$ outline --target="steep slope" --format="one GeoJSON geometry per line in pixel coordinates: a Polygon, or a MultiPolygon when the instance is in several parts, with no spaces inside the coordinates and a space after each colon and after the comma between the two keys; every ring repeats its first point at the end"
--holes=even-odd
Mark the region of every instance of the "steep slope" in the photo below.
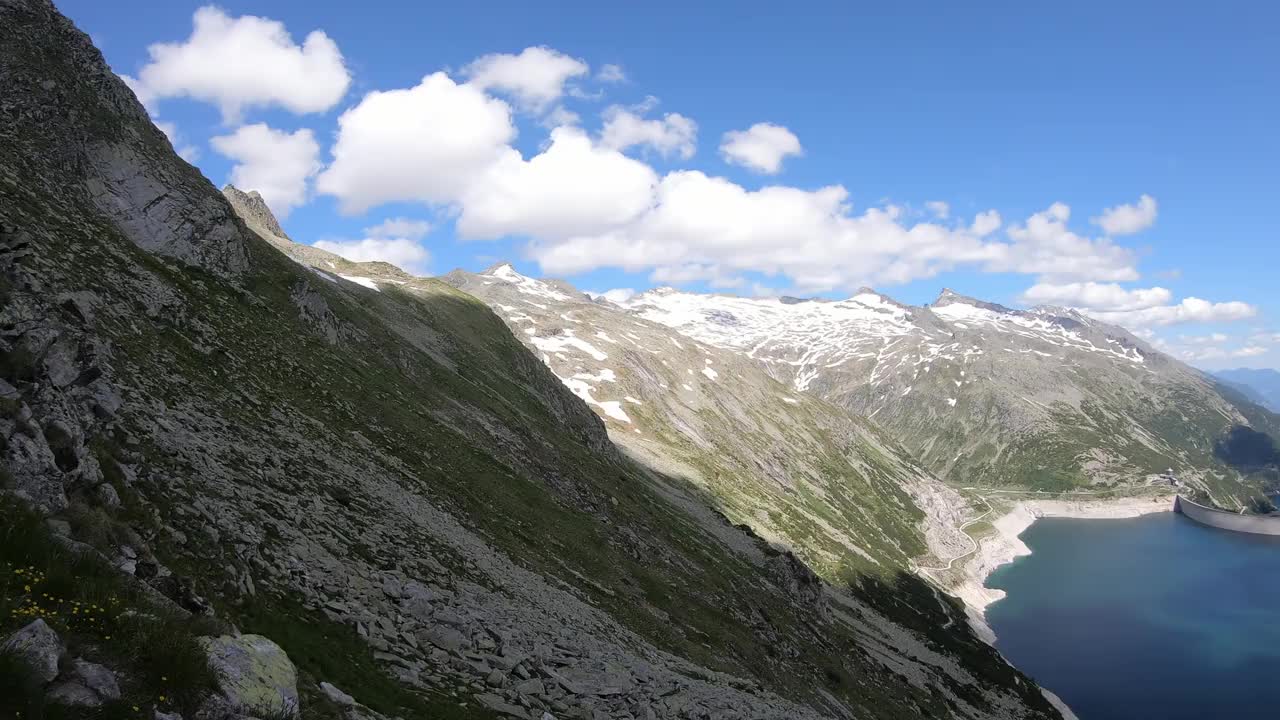
{"type": "MultiPolygon", "coordinates": [[[[1056,717],[1035,687],[966,631],[959,606],[903,572],[866,577],[852,590],[823,586],[802,563],[718,519],[684,480],[645,467],[615,450],[601,421],[479,301],[437,280],[376,276],[386,268],[306,268],[246,226],[223,196],[177,155],[87,39],[44,0],[5,0],[0,9],[0,350],[0,422],[6,495],[24,499],[76,539],[64,542],[110,560],[130,577],[192,612],[207,612],[279,642],[299,666],[304,713],[328,709],[316,683],[330,681],[380,713],[408,717],[885,717],[1056,717]]],[[[143,710],[173,710],[170,700],[151,697],[143,710]]]]}
{"type": "Polygon", "coordinates": [[[920,530],[921,513],[909,495],[930,496],[944,491],[939,483],[875,428],[814,397],[790,391],[746,357],[681,336],[670,328],[632,316],[610,303],[595,301],[563,282],[547,282],[524,276],[502,263],[478,275],[456,270],[441,279],[487,302],[562,381],[601,416],[616,443],[647,464],[686,479],[703,488],[733,523],[750,525],[756,533],[792,548],[824,577],[849,580],[866,571],[906,568],[910,559],[926,551],[920,530]]]}
{"type": "Polygon", "coordinates": [[[958,484],[1058,490],[1143,485],[1172,467],[1180,480],[1216,493],[1225,502],[1242,493],[1238,473],[1214,458],[1214,442],[1231,427],[1252,422],[1275,428],[1274,417],[1256,415],[1222,394],[1206,376],[1159,352],[1126,331],[1063,309],[1014,310],[944,291],[930,307],[909,307],[868,289],[842,301],[737,298],[660,289],[632,298],[625,306],[637,316],[668,325],[695,339],[735,350],[760,362],[775,378],[874,419],[935,472],[958,484]]]}

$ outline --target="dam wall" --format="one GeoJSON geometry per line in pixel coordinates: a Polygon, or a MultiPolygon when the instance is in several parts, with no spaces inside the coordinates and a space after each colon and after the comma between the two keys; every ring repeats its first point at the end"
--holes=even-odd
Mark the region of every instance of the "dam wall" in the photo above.
{"type": "Polygon", "coordinates": [[[1239,532],[1266,535],[1280,536],[1280,516],[1245,515],[1204,506],[1178,495],[1175,501],[1175,512],[1179,512],[1191,519],[1202,524],[1218,528],[1239,532]]]}

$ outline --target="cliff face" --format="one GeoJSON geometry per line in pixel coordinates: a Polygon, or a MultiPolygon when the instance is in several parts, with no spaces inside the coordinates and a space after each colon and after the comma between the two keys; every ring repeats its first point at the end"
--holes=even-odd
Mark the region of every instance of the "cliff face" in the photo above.
{"type": "MultiPolygon", "coordinates": [[[[825,585],[794,557],[727,523],[701,490],[619,454],[600,420],[478,300],[441,282],[396,275],[383,268],[307,267],[280,252],[285,239],[258,218],[252,231],[217,190],[180,158],[83,35],[44,0],[0,0],[0,433],[5,497],[37,509],[69,546],[111,569],[111,579],[187,618],[186,633],[209,633],[190,613],[275,640],[295,663],[302,710],[345,712],[322,682],[333,683],[375,713],[406,716],[613,717],[1056,717],[1034,686],[967,631],[959,605],[904,572],[864,573],[840,589],[825,585]]],[[[117,663],[125,696],[150,688],[143,653],[111,655],[102,638],[70,624],[58,629],[74,651],[117,663]]],[[[22,545],[5,542],[5,562],[37,564],[68,578],[80,567],[41,550],[32,528],[22,545]]],[[[4,605],[42,601],[8,581],[0,587],[4,605]]],[[[143,632],[117,608],[120,633],[143,632]]],[[[150,692],[146,702],[168,712],[178,707],[150,692]]],[[[220,653],[228,641],[205,639],[200,646],[220,653]]],[[[201,702],[194,679],[178,688],[201,702]]],[[[273,660],[271,678],[289,675],[273,660]]]]}

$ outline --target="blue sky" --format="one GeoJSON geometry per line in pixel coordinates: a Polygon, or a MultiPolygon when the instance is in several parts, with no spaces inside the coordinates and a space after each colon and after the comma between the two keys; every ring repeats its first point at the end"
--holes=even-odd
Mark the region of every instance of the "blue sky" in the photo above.
{"type": "Polygon", "coordinates": [[[1280,169],[1280,53],[1272,35],[1280,10],[1266,3],[1032,3],[827,5],[721,4],[485,4],[229,2],[205,10],[203,31],[192,36],[199,3],[65,0],[58,6],[94,39],[115,71],[132,77],[156,119],[213,182],[221,186],[235,175],[274,187],[267,197],[296,241],[398,260],[415,272],[434,274],[509,260],[530,275],[556,274],[590,291],[672,284],[704,291],[842,296],[865,282],[904,302],[928,303],[942,286],[1018,307],[1040,300],[1075,306],[1138,331],[1203,367],[1280,366],[1280,306],[1272,290],[1280,249],[1273,221],[1280,169]],[[1001,223],[989,231],[974,219],[994,209],[1001,223]],[[175,44],[160,55],[147,49],[155,43],[175,44]]]}

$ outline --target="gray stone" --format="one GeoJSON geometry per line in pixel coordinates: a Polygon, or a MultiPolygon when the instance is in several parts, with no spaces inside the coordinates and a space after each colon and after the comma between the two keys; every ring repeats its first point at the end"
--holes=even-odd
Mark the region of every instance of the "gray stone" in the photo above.
{"type": "Polygon", "coordinates": [[[46,697],[51,701],[65,705],[84,707],[97,707],[108,701],[120,700],[121,694],[119,685],[113,672],[101,665],[77,659],[71,665],[64,674],[64,679],[58,681],[50,690],[46,697]]]}
{"type": "Polygon", "coordinates": [[[80,659],[75,659],[71,665],[70,674],[73,678],[87,688],[104,701],[121,699],[121,692],[115,674],[106,667],[80,659]]]}
{"type": "Polygon", "coordinates": [[[121,504],[121,499],[116,489],[109,483],[102,483],[96,487],[95,493],[99,501],[104,507],[111,508],[118,508],[121,504]]]}
{"type": "Polygon", "coordinates": [[[0,377],[0,400],[16,402],[21,398],[21,393],[12,385],[0,377]]]}
{"type": "Polygon", "coordinates": [[[284,650],[266,637],[249,634],[237,637],[225,636],[198,639],[208,654],[210,665],[219,676],[219,688],[223,697],[235,708],[262,709],[298,708],[297,672],[284,650]]]}
{"type": "Polygon", "coordinates": [[[506,684],[506,675],[499,670],[495,669],[490,672],[486,678],[486,684],[492,687],[499,688],[506,684]]]}
{"type": "Polygon", "coordinates": [[[430,600],[425,597],[411,597],[404,601],[404,610],[410,616],[421,621],[425,621],[431,618],[433,609],[430,600]]]}
{"type": "Polygon", "coordinates": [[[50,689],[46,695],[47,700],[55,704],[78,707],[99,707],[104,702],[94,692],[77,682],[70,680],[56,682],[50,689]]]}
{"type": "Polygon", "coordinates": [[[60,337],[49,349],[43,360],[44,371],[47,377],[52,384],[60,388],[71,384],[80,374],[81,369],[75,360],[78,350],[78,343],[68,337],[60,337]]]}
{"type": "Polygon", "coordinates": [[[65,537],[69,537],[72,531],[69,523],[65,520],[50,518],[45,521],[48,528],[52,533],[65,537]]]}
{"type": "Polygon", "coordinates": [[[540,679],[534,678],[516,684],[513,688],[516,692],[522,695],[541,695],[545,694],[545,689],[543,683],[540,679]]]}
{"type": "Polygon", "coordinates": [[[43,619],[38,619],[12,634],[0,647],[1,649],[15,654],[26,663],[36,678],[46,684],[54,680],[58,674],[58,662],[65,649],[56,632],[45,623],[43,619]]]}
{"type": "Polygon", "coordinates": [[[497,712],[510,716],[520,718],[527,720],[530,717],[524,708],[508,703],[500,696],[489,693],[479,693],[474,698],[483,705],[497,712]]]}
{"type": "Polygon", "coordinates": [[[429,629],[419,635],[419,639],[443,650],[458,651],[470,646],[470,641],[460,632],[453,628],[442,626],[437,626],[429,629]]]}
{"type": "Polygon", "coordinates": [[[349,707],[353,706],[357,703],[354,698],[328,682],[321,682],[319,685],[320,690],[334,703],[343,707],[349,707]]]}

